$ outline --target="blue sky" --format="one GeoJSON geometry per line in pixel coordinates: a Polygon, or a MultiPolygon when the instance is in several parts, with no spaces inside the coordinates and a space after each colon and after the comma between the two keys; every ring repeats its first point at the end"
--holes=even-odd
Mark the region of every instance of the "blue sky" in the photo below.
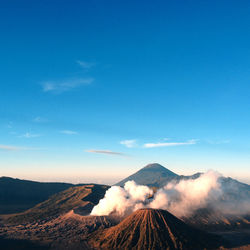
{"type": "Polygon", "coordinates": [[[225,0],[195,1],[95,1],[11,1],[0,2],[0,25],[1,29],[0,50],[0,174],[9,176],[36,180],[113,183],[151,162],[158,162],[179,174],[189,174],[214,169],[243,181],[250,183],[250,17],[250,4],[248,0],[236,1],[225,0]]]}

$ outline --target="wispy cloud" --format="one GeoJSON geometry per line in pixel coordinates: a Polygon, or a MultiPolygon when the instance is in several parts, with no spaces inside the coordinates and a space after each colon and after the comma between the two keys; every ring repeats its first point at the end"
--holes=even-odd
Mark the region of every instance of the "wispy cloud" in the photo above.
{"type": "Polygon", "coordinates": [[[120,141],[120,145],[121,144],[129,148],[132,148],[136,146],[136,140],[134,139],[130,140],[126,140],[120,141]]]}
{"type": "Polygon", "coordinates": [[[207,143],[212,144],[217,144],[215,145],[222,144],[227,144],[231,142],[231,141],[227,139],[225,140],[221,140],[217,141],[211,140],[207,140],[207,143]]]}
{"type": "Polygon", "coordinates": [[[32,121],[38,123],[43,123],[49,121],[47,119],[39,116],[35,117],[32,121]]]}
{"type": "Polygon", "coordinates": [[[68,135],[74,135],[78,134],[78,132],[70,130],[64,130],[60,131],[60,133],[68,135]]]}
{"type": "Polygon", "coordinates": [[[18,137],[22,138],[33,138],[42,136],[39,134],[33,134],[28,132],[24,134],[18,137]]]}
{"type": "Polygon", "coordinates": [[[92,78],[81,78],[77,79],[71,79],[59,82],[55,81],[50,81],[42,82],[43,91],[45,92],[49,92],[53,93],[58,94],[68,91],[69,91],[75,88],[83,86],[89,85],[95,80],[92,78]]]}
{"type": "Polygon", "coordinates": [[[15,146],[7,145],[0,145],[0,150],[9,151],[14,151],[23,150],[27,149],[27,148],[15,146]]]}
{"type": "Polygon", "coordinates": [[[95,66],[96,64],[97,63],[84,61],[80,60],[75,61],[84,69],[89,69],[95,66]]]}
{"type": "Polygon", "coordinates": [[[10,129],[13,128],[13,122],[10,121],[10,123],[9,121],[6,127],[10,129]]]}
{"type": "Polygon", "coordinates": [[[196,144],[198,140],[192,139],[193,140],[189,140],[185,142],[164,142],[150,143],[146,143],[142,146],[145,148],[149,148],[164,147],[178,146],[187,145],[192,145],[196,144]]]}
{"type": "Polygon", "coordinates": [[[90,150],[85,150],[85,152],[100,154],[115,155],[126,156],[126,155],[120,152],[116,152],[108,150],[103,150],[89,149],[90,150]]]}

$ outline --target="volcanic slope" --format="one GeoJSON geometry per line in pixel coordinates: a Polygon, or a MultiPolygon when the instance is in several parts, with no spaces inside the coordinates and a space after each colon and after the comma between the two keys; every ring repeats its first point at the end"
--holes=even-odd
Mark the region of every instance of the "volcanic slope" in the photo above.
{"type": "Polygon", "coordinates": [[[129,216],[117,225],[105,230],[101,232],[95,232],[90,239],[90,244],[91,244],[98,249],[113,249],[136,250],[147,250],[176,249],[215,249],[221,246],[222,242],[220,237],[192,228],[165,210],[155,209],[140,209],[129,216]]]}
{"type": "Polygon", "coordinates": [[[28,223],[37,220],[48,220],[52,217],[56,217],[66,213],[73,209],[77,213],[84,215],[86,215],[91,212],[92,208],[103,198],[105,193],[109,186],[103,185],[91,184],[86,185],[70,187],[69,189],[63,191],[52,196],[47,200],[24,212],[18,214],[6,216],[5,217],[9,223],[28,223]]]}
{"type": "Polygon", "coordinates": [[[157,163],[152,163],[154,164],[149,164],[135,173],[135,174],[129,176],[116,184],[114,185],[120,186],[124,186],[124,185],[127,181],[134,180],[137,184],[144,185],[159,187],[174,179],[178,179],[178,175],[159,164],[157,163]]]}

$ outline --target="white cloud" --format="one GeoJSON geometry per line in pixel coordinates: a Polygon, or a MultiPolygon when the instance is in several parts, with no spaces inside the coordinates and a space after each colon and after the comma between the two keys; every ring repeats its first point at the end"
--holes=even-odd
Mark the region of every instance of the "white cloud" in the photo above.
{"type": "Polygon", "coordinates": [[[13,122],[9,122],[7,125],[7,128],[11,129],[12,127],[13,129],[13,122]]]}
{"type": "Polygon", "coordinates": [[[38,123],[43,123],[48,121],[48,120],[39,116],[35,117],[32,121],[38,123]]]}
{"type": "Polygon", "coordinates": [[[227,139],[225,140],[214,141],[212,140],[208,140],[206,141],[210,144],[229,144],[231,141],[227,139]]]}
{"type": "Polygon", "coordinates": [[[27,148],[15,146],[5,145],[0,145],[0,150],[11,151],[25,150],[27,148]]]}
{"type": "Polygon", "coordinates": [[[33,134],[28,132],[24,134],[18,137],[22,138],[33,138],[42,136],[39,134],[33,134]]]}
{"type": "Polygon", "coordinates": [[[136,140],[132,139],[134,140],[124,140],[119,143],[129,148],[132,148],[136,146],[136,140]]]}
{"type": "Polygon", "coordinates": [[[102,150],[88,149],[90,150],[85,150],[85,152],[100,154],[116,155],[121,155],[125,156],[126,155],[120,152],[116,152],[108,150],[102,150]]]}
{"type": "Polygon", "coordinates": [[[70,130],[64,130],[60,131],[60,133],[68,135],[74,135],[78,134],[78,132],[70,130]]]}
{"type": "Polygon", "coordinates": [[[43,91],[45,92],[49,92],[59,94],[81,86],[88,85],[89,85],[95,80],[92,78],[82,78],[78,79],[72,79],[64,81],[59,82],[55,81],[47,81],[42,83],[43,91]]]}
{"type": "Polygon", "coordinates": [[[77,60],[76,62],[84,69],[89,69],[95,66],[96,64],[97,63],[83,61],[81,60],[77,60]]]}
{"type": "Polygon", "coordinates": [[[187,145],[192,145],[197,143],[197,140],[193,139],[191,140],[189,140],[185,142],[164,142],[150,143],[146,143],[142,146],[145,148],[149,148],[164,147],[178,146],[187,145]]]}

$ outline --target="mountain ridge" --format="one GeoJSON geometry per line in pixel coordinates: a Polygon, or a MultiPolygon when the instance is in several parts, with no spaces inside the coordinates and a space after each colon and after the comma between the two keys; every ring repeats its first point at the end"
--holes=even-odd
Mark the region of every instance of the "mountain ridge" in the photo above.
{"type": "MultiPolygon", "coordinates": [[[[160,188],[164,186],[168,183],[172,181],[178,181],[191,179],[195,179],[199,177],[203,174],[202,172],[198,172],[192,175],[179,175],[166,168],[158,163],[151,163],[140,169],[136,172],[113,185],[114,186],[124,186],[124,185],[127,181],[134,180],[137,184],[160,188]]],[[[250,193],[250,185],[239,181],[230,177],[220,177],[220,182],[223,184],[230,186],[235,184],[240,187],[248,189],[249,195],[250,193]]]]}
{"type": "Polygon", "coordinates": [[[46,220],[52,217],[56,217],[60,215],[68,212],[73,209],[76,213],[81,213],[85,212],[85,214],[90,213],[93,207],[97,204],[99,200],[103,198],[105,193],[109,186],[106,185],[90,184],[79,186],[74,186],[53,195],[48,199],[25,211],[21,213],[6,216],[8,223],[26,223],[37,220],[46,220]]]}
{"type": "Polygon", "coordinates": [[[50,196],[74,186],[74,184],[67,183],[61,182],[40,182],[9,177],[4,176],[0,178],[0,214],[4,214],[15,213],[24,211],[49,198],[50,196]]]}

